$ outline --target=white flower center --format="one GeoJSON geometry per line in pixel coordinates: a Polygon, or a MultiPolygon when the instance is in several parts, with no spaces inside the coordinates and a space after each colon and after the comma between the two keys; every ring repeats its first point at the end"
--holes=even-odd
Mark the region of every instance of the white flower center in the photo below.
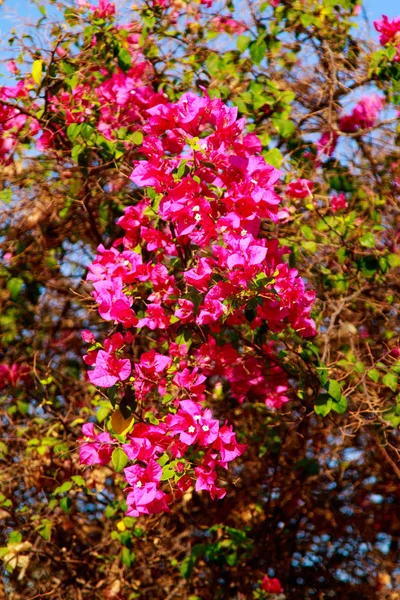
{"type": "Polygon", "coordinates": [[[189,433],[193,433],[195,432],[195,428],[192,424],[191,426],[189,426],[188,431],[189,433]]]}
{"type": "Polygon", "coordinates": [[[193,207],[193,211],[195,212],[199,212],[200,210],[200,209],[199,205],[197,205],[193,207]]]}
{"type": "Polygon", "coordinates": [[[195,415],[194,418],[195,421],[199,421],[201,417],[200,415],[195,415]]]}
{"type": "Polygon", "coordinates": [[[197,213],[194,218],[195,218],[195,221],[199,222],[201,219],[201,215],[197,213]]]}
{"type": "Polygon", "coordinates": [[[208,432],[209,431],[209,427],[208,425],[204,425],[202,428],[202,429],[204,432],[208,432]]]}
{"type": "Polygon", "coordinates": [[[241,231],[241,236],[244,237],[247,235],[247,231],[243,229],[241,231]]]}
{"type": "Polygon", "coordinates": [[[141,481],[138,481],[136,484],[137,487],[140,488],[141,488],[143,484],[142,483],[141,481]]]}

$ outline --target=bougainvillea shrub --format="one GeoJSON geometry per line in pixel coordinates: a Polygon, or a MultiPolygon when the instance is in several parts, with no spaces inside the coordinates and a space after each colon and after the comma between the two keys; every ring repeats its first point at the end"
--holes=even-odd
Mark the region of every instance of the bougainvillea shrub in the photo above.
{"type": "MultiPolygon", "coordinates": [[[[189,598],[396,598],[398,594],[398,514],[400,463],[398,454],[400,345],[399,336],[398,106],[399,102],[398,18],[375,20],[376,42],[364,22],[360,4],[350,0],[244,2],[155,2],[134,4],[58,0],[30,5],[37,22],[17,22],[7,37],[0,86],[0,270],[2,281],[0,324],[1,489],[0,493],[2,596],[13,598],[189,598]]],[[[0,9],[10,23],[11,4],[5,0],[0,9]]]]}

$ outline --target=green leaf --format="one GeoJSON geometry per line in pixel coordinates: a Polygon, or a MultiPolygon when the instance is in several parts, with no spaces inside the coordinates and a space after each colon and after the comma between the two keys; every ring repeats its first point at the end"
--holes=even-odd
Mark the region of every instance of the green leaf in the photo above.
{"type": "Polygon", "coordinates": [[[169,455],[166,453],[160,456],[160,457],[157,461],[160,466],[163,467],[169,460],[169,455]]]}
{"type": "Polygon", "coordinates": [[[67,135],[72,142],[80,133],[82,127],[82,123],[71,123],[67,128],[67,135]]]}
{"type": "Polygon", "coordinates": [[[86,487],[86,483],[82,476],[80,475],[76,475],[71,477],[72,480],[77,486],[86,487]]]}
{"type": "Polygon", "coordinates": [[[105,406],[101,406],[96,412],[96,417],[98,422],[100,423],[104,421],[107,418],[111,411],[109,410],[111,409],[105,406]]]}
{"type": "Polygon", "coordinates": [[[12,300],[16,300],[17,299],[24,284],[24,282],[21,278],[17,277],[8,280],[7,285],[7,289],[10,291],[12,300]]]}
{"type": "Polygon", "coordinates": [[[226,557],[226,561],[228,565],[232,567],[236,565],[238,560],[237,553],[238,552],[234,552],[232,553],[227,555],[226,557]]]}
{"type": "Polygon", "coordinates": [[[359,239],[361,245],[364,247],[371,248],[375,247],[375,239],[372,233],[368,232],[363,236],[359,239]]]}
{"type": "Polygon", "coordinates": [[[23,401],[17,400],[17,405],[18,409],[21,413],[22,414],[27,415],[29,411],[29,404],[26,400],[25,402],[23,401]]]}
{"type": "Polygon", "coordinates": [[[7,188],[1,191],[0,192],[0,200],[6,204],[9,204],[11,201],[12,197],[12,193],[11,189],[7,188]]]}
{"type": "Polygon", "coordinates": [[[79,75],[76,73],[75,72],[72,76],[66,79],[65,78],[65,83],[68,85],[71,90],[71,91],[75,89],[79,82],[79,75]]]}
{"type": "Polygon", "coordinates": [[[181,574],[185,579],[189,578],[192,572],[198,558],[204,555],[205,549],[203,545],[199,544],[192,547],[190,555],[185,558],[181,564],[179,569],[181,574]]]}
{"type": "Polygon", "coordinates": [[[315,413],[320,416],[324,417],[332,410],[333,400],[329,394],[322,393],[316,398],[315,407],[315,413]]]}
{"type": "Polygon", "coordinates": [[[397,392],[398,382],[398,378],[395,374],[391,373],[386,373],[388,374],[385,374],[382,380],[384,385],[390,388],[393,392],[397,392]]]}
{"type": "Polygon", "coordinates": [[[329,395],[333,398],[338,402],[340,401],[341,397],[341,389],[340,385],[337,381],[333,380],[329,380],[324,386],[327,391],[328,391],[329,395]]]}
{"type": "Polygon", "coordinates": [[[221,73],[223,63],[219,56],[215,53],[210,53],[208,57],[207,56],[206,65],[207,71],[214,77],[218,79],[221,73]]]}
{"type": "Polygon", "coordinates": [[[313,14],[305,13],[304,11],[304,13],[300,15],[300,20],[303,27],[308,27],[313,24],[317,22],[319,22],[313,14]]]}
{"type": "Polygon", "coordinates": [[[383,418],[387,421],[395,428],[399,427],[400,423],[400,415],[396,409],[397,408],[393,408],[383,414],[383,418]]]}
{"type": "Polygon", "coordinates": [[[82,144],[76,144],[72,149],[71,154],[71,158],[76,162],[78,162],[78,159],[80,155],[84,150],[84,146],[80,145],[82,144]]]}
{"type": "Polygon", "coordinates": [[[62,494],[69,491],[72,488],[73,484],[71,481],[67,481],[62,484],[62,485],[57,487],[53,492],[53,495],[57,495],[62,494]]]}
{"type": "Polygon", "coordinates": [[[301,244],[302,247],[307,251],[313,254],[317,251],[317,246],[315,242],[313,241],[303,241],[301,244]]]}
{"type": "Polygon", "coordinates": [[[311,227],[307,225],[305,225],[301,227],[301,231],[304,236],[306,239],[307,240],[314,240],[315,238],[314,232],[313,231],[311,227]]]}
{"type": "Polygon", "coordinates": [[[38,85],[40,85],[42,78],[43,65],[43,61],[41,60],[36,60],[33,62],[32,69],[32,77],[37,84],[38,85]]]}
{"type": "Polygon", "coordinates": [[[240,52],[244,52],[248,47],[251,41],[251,37],[249,36],[243,35],[239,35],[237,39],[237,47],[240,52]]]}
{"type": "Polygon", "coordinates": [[[380,372],[376,369],[372,369],[367,372],[367,376],[373,381],[376,383],[379,380],[380,376],[380,372]]]}
{"type": "Polygon", "coordinates": [[[41,537],[46,541],[50,541],[51,537],[52,527],[52,523],[53,522],[48,519],[43,519],[39,527],[36,529],[41,537]]]}
{"type": "Polygon", "coordinates": [[[183,160],[180,164],[177,171],[176,175],[178,179],[181,179],[184,175],[186,170],[187,164],[187,160],[183,160]]]}
{"type": "Polygon", "coordinates": [[[337,254],[338,259],[340,264],[343,264],[347,256],[347,251],[346,247],[342,247],[338,249],[337,254]]]}
{"type": "Polygon", "coordinates": [[[271,165],[277,168],[280,168],[282,164],[283,160],[283,156],[278,148],[273,148],[268,151],[263,153],[263,156],[266,162],[271,165]]]}
{"type": "Polygon", "coordinates": [[[181,574],[185,579],[189,579],[195,565],[196,559],[190,555],[185,558],[181,564],[179,569],[181,574]]]}
{"type": "Polygon", "coordinates": [[[389,264],[391,268],[396,268],[400,266],[400,254],[389,254],[388,259],[389,264]]]}
{"type": "Polygon", "coordinates": [[[72,507],[72,503],[71,499],[67,496],[66,496],[62,498],[59,503],[60,506],[64,512],[69,513],[72,507]]]}
{"type": "Polygon", "coordinates": [[[169,463],[162,468],[162,472],[161,481],[165,481],[171,479],[175,474],[175,470],[169,463]]]}
{"type": "Polygon", "coordinates": [[[346,397],[342,396],[339,400],[340,401],[334,401],[332,404],[332,410],[340,414],[343,414],[347,409],[347,401],[346,397]]]}
{"type": "Polygon", "coordinates": [[[138,131],[137,131],[133,133],[131,137],[132,142],[137,145],[141,145],[143,141],[143,136],[142,132],[138,131]]]}
{"type": "Polygon", "coordinates": [[[86,140],[90,139],[94,132],[94,127],[91,125],[87,123],[82,123],[81,132],[82,137],[86,140]]]}
{"type": "Polygon", "coordinates": [[[117,388],[114,384],[112,387],[107,389],[106,393],[113,407],[114,408],[115,408],[116,402],[116,398],[117,388]]]}
{"type": "Polygon", "coordinates": [[[128,458],[124,451],[120,448],[115,448],[112,454],[112,463],[116,471],[119,472],[126,466],[128,462],[128,458]]]}
{"type": "Polygon", "coordinates": [[[252,42],[249,47],[250,49],[250,55],[255,64],[260,64],[265,56],[267,48],[265,41],[263,39],[259,39],[255,42],[252,42]]]}
{"type": "Polygon", "coordinates": [[[286,138],[292,136],[295,131],[295,125],[292,121],[288,119],[278,118],[273,118],[272,121],[278,132],[281,137],[286,138]]]}
{"type": "Polygon", "coordinates": [[[132,58],[128,50],[121,48],[118,54],[118,64],[121,69],[125,72],[129,70],[132,65],[132,58]]]}
{"type": "Polygon", "coordinates": [[[124,565],[128,567],[132,566],[135,560],[135,553],[125,546],[122,550],[121,555],[121,561],[124,565]]]}
{"type": "Polygon", "coordinates": [[[18,531],[12,531],[10,534],[8,543],[11,544],[16,544],[21,542],[22,540],[22,534],[18,531]]]}

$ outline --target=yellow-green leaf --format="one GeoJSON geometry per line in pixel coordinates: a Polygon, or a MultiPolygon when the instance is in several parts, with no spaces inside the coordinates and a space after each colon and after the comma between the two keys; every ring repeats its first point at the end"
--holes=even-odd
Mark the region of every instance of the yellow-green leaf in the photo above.
{"type": "Polygon", "coordinates": [[[42,77],[43,67],[43,61],[41,60],[35,60],[32,66],[32,76],[35,82],[39,85],[40,85],[42,77]]]}
{"type": "Polygon", "coordinates": [[[112,454],[112,463],[116,471],[119,472],[126,466],[128,462],[128,458],[124,451],[120,448],[115,448],[112,454]]]}

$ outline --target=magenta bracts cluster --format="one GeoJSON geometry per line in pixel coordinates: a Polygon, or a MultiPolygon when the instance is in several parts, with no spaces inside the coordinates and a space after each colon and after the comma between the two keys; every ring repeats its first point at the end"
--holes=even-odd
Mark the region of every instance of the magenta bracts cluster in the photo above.
{"type": "MultiPolygon", "coordinates": [[[[315,335],[315,326],[310,314],[315,293],[306,290],[302,278],[282,260],[286,249],[260,235],[262,219],[276,223],[288,213],[280,208],[281,199],[273,189],[281,173],[264,161],[258,137],[244,132],[245,121],[237,118],[237,109],[226,106],[221,100],[187,93],[176,103],[163,102],[147,107],[143,144],[139,149],[142,159],[135,162],[131,177],[134,187],[143,189],[141,199],[127,208],[118,222],[125,234],[108,250],[101,246],[88,274],[100,316],[119,330],[99,345],[87,330],[83,338],[93,346],[84,359],[93,369],[88,372],[91,383],[104,388],[129,386],[140,408],[151,410],[152,422],[136,422],[123,445],[124,452],[133,465],[126,468],[128,514],[135,516],[164,511],[192,485],[198,490],[205,490],[214,498],[222,498],[227,491],[217,485],[217,467],[228,469],[228,463],[243,453],[245,446],[238,443],[231,425],[220,423],[204,405],[210,394],[216,396],[221,389],[239,402],[250,400],[261,402],[272,408],[280,408],[288,399],[288,381],[276,358],[273,344],[262,343],[256,352],[246,351],[246,337],[266,326],[273,332],[280,332],[289,326],[304,337],[315,335]],[[145,338],[150,348],[134,359],[131,347],[145,338]]],[[[86,464],[106,464],[119,441],[86,426],[81,446],[81,460],[86,464]]],[[[312,183],[300,180],[287,191],[297,197],[309,195],[312,183]]]]}

